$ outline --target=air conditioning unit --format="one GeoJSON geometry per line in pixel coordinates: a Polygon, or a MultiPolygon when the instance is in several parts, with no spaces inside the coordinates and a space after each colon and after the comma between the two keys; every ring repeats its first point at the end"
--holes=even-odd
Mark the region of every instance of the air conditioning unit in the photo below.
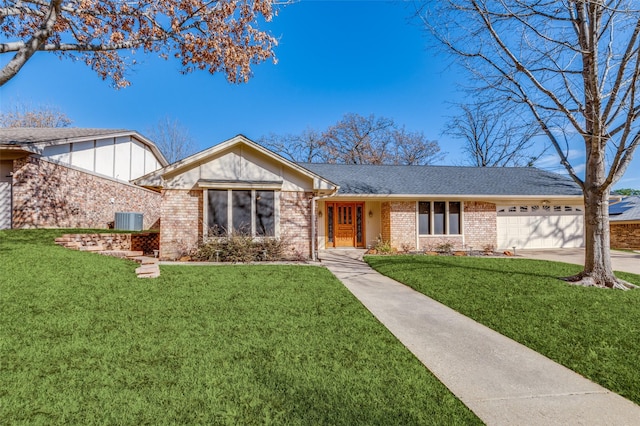
{"type": "Polygon", "coordinates": [[[143,213],[125,212],[116,212],[115,215],[115,224],[114,229],[120,230],[141,231],[143,228],[143,213]]]}

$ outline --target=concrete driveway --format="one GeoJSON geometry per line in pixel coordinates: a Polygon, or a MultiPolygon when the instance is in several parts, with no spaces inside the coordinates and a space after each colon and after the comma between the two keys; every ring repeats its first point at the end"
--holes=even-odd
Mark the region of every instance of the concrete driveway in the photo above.
{"type": "MultiPolygon", "coordinates": [[[[585,252],[584,248],[564,248],[562,249],[520,249],[516,251],[516,255],[527,258],[561,262],[584,265],[585,252]]],[[[611,258],[614,271],[620,271],[640,274],[640,252],[626,252],[611,250],[611,258]]]]}

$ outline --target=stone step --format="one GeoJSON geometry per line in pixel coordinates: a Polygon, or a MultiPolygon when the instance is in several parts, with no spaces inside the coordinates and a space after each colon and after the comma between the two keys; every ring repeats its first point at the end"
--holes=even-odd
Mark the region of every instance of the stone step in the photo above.
{"type": "Polygon", "coordinates": [[[138,274],[138,278],[156,278],[160,276],[160,272],[159,270],[157,271],[152,273],[146,274],[138,274]]]}
{"type": "Polygon", "coordinates": [[[146,274],[153,273],[157,271],[159,271],[159,267],[156,265],[144,265],[135,269],[136,274],[140,275],[141,274],[146,274]]]}
{"type": "Polygon", "coordinates": [[[133,259],[134,258],[143,256],[145,254],[141,251],[133,251],[129,250],[127,256],[127,258],[133,259]]]}
{"type": "Polygon", "coordinates": [[[104,249],[102,246],[98,245],[94,246],[80,246],[78,249],[81,251],[85,251],[94,252],[103,251],[104,249]]]}
{"type": "Polygon", "coordinates": [[[157,265],[159,262],[159,260],[155,258],[146,256],[142,256],[135,259],[138,262],[142,265],[157,265]]]}

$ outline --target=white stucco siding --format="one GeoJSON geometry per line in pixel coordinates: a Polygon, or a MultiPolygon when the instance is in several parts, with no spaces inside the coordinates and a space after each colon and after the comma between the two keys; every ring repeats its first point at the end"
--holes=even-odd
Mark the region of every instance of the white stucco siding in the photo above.
{"type": "Polygon", "coordinates": [[[129,139],[123,140],[120,138],[116,140],[115,149],[115,158],[114,177],[117,179],[127,181],[131,179],[131,143],[129,139]]]}
{"type": "Polygon", "coordinates": [[[190,189],[196,187],[199,180],[211,181],[272,182],[282,182],[281,191],[311,191],[313,187],[313,179],[258,151],[247,147],[235,146],[230,149],[218,153],[214,156],[203,159],[199,162],[194,164],[188,169],[166,174],[164,178],[164,187],[174,189],[190,189]]]}
{"type": "Polygon", "coordinates": [[[197,166],[195,168],[187,170],[179,174],[173,175],[164,176],[164,187],[168,189],[191,189],[197,186],[197,183],[200,178],[200,170],[197,166]]]}
{"type": "Polygon", "coordinates": [[[107,176],[113,177],[114,173],[115,146],[113,139],[103,139],[96,141],[95,149],[96,153],[95,172],[107,176]]]}
{"type": "Polygon", "coordinates": [[[71,144],[71,165],[77,167],[81,168],[86,170],[95,171],[95,141],[88,141],[86,142],[80,142],[71,144]]]}
{"type": "Polygon", "coordinates": [[[49,159],[53,161],[58,162],[65,164],[71,164],[71,156],[70,152],[71,148],[71,144],[61,144],[63,145],[45,146],[42,152],[42,156],[46,159],[49,159]]]}
{"type": "Polygon", "coordinates": [[[149,147],[145,146],[144,169],[144,174],[150,173],[162,167],[158,160],[149,147]]]}
{"type": "Polygon", "coordinates": [[[134,179],[141,176],[145,175],[145,148],[143,144],[136,141],[131,141],[131,163],[130,179],[134,179]]]}

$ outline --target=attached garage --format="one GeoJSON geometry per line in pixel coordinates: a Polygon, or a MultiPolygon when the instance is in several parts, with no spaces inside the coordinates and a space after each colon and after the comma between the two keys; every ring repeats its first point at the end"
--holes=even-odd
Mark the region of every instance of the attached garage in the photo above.
{"type": "Polygon", "coordinates": [[[518,204],[520,205],[497,206],[497,236],[498,248],[503,249],[514,247],[522,249],[561,248],[580,247],[584,246],[583,215],[583,207],[578,205],[546,204],[518,204]]]}

